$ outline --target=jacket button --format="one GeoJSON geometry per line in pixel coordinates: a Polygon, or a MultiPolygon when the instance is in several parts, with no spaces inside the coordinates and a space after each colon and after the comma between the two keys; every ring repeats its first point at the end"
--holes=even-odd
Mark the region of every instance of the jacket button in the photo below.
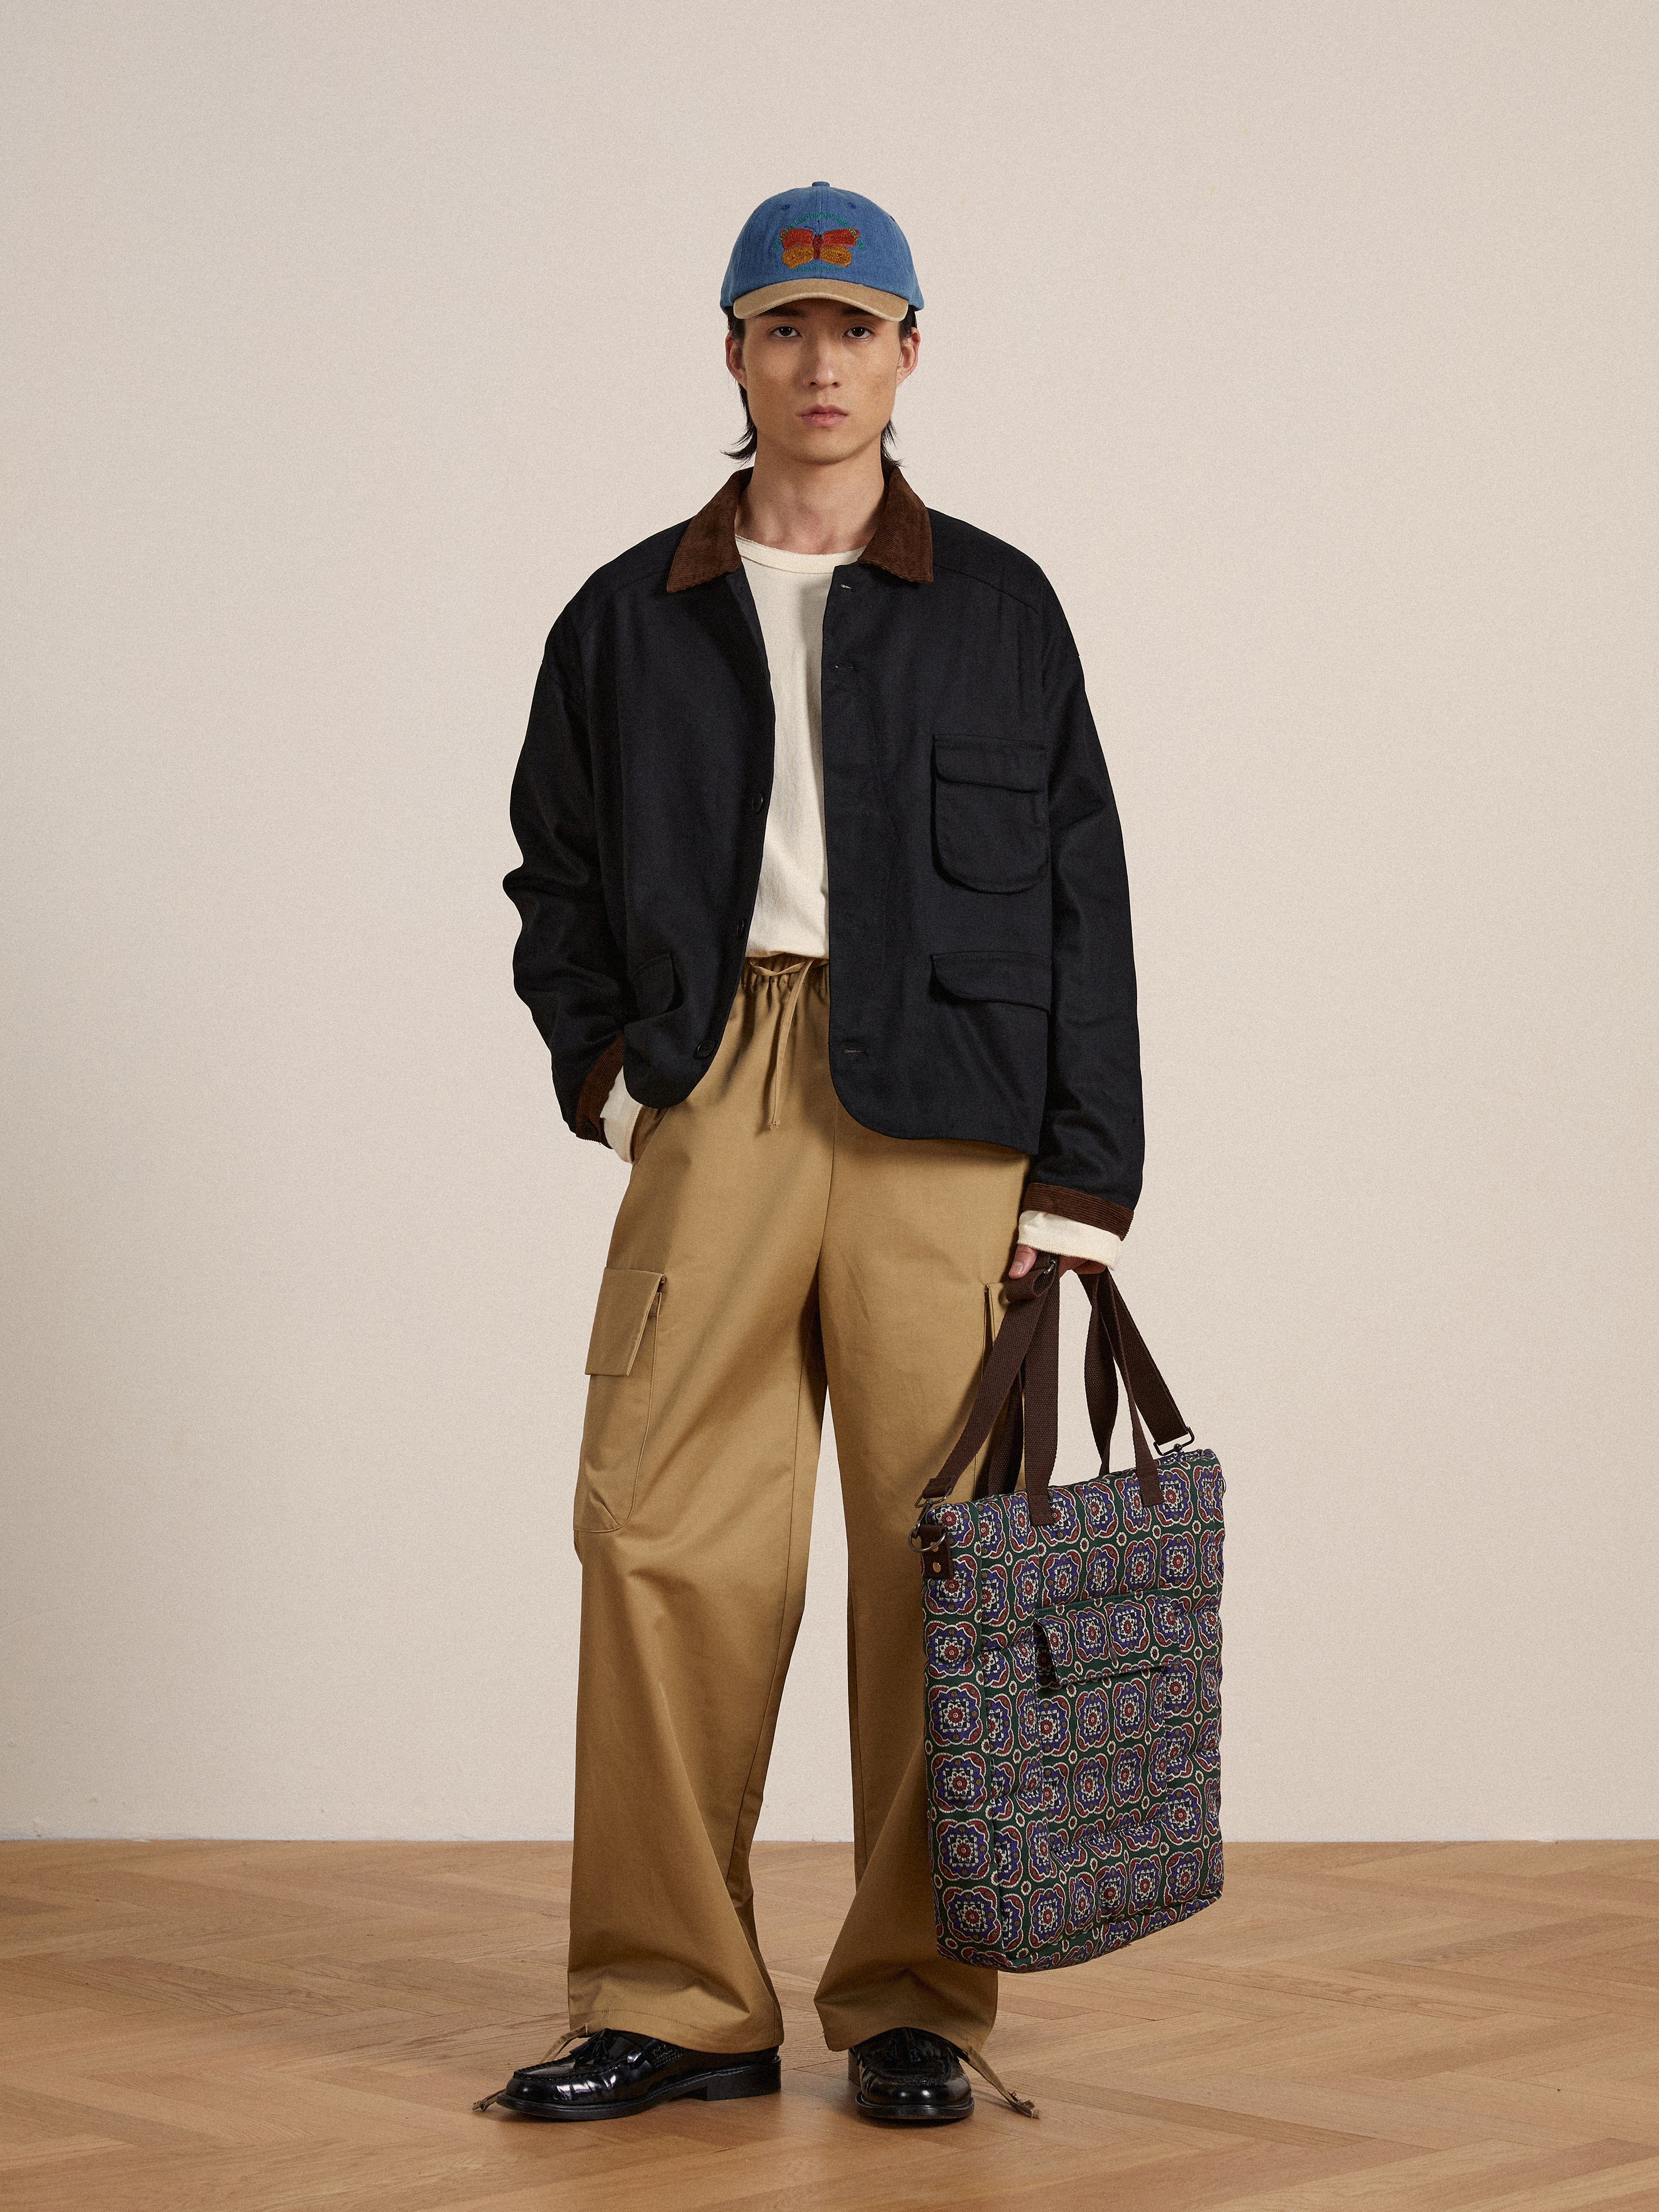
{"type": "Polygon", "coordinates": [[[749,801],[749,810],[752,814],[758,815],[766,811],[768,801],[767,794],[763,793],[756,793],[751,795],[749,801]]]}
{"type": "Polygon", "coordinates": [[[711,1057],[717,1049],[716,1042],[704,1042],[697,1044],[694,1048],[694,1056],[702,1059],[711,1057]]]}

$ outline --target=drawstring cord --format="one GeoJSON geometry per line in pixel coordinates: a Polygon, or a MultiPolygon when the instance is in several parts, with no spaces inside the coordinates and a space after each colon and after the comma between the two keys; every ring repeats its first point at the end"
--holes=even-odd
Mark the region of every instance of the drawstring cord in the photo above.
{"type": "Polygon", "coordinates": [[[963,2059],[994,2088],[1012,2110],[1024,2117],[1036,2118],[1041,2117],[1033,2101],[1017,2095],[1007,2087],[977,2050],[965,2046],[958,2046],[963,2059]]]}
{"type": "MultiPolygon", "coordinates": [[[[544,2056],[543,2059],[534,2063],[545,2065],[556,2057],[570,2044],[585,2039],[590,2031],[573,2029],[567,2032],[544,2056]]],[[[485,2112],[502,2095],[508,2084],[483,2099],[474,2102],[471,2108],[477,2112],[485,2112]]]]}
{"type": "MultiPolygon", "coordinates": [[[[795,969],[775,1036],[773,1053],[767,1079],[768,1111],[767,1127],[777,1127],[780,1121],[779,1088],[783,1055],[792,1030],[803,986],[816,960],[812,956],[801,956],[800,964],[795,969]]],[[[781,977],[792,971],[781,968],[766,971],[781,977]]]]}

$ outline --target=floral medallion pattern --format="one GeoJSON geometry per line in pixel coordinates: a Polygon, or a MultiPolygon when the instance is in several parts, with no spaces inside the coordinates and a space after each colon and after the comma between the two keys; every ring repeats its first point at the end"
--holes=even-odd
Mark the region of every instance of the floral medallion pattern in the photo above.
{"type": "Polygon", "coordinates": [[[1223,1474],[1213,1453],[1191,1447],[1160,1461],[1161,1505],[1149,1512],[1132,1471],[1054,1490],[1055,1526],[1033,1528],[1023,1493],[944,1504],[933,1510],[951,1542],[953,1572],[924,1578],[927,1753],[938,1949],[974,1966],[1019,1972],[1086,1961],[1189,1916],[1218,1897],[1224,1879],[1219,1808],[1223,1474]]]}

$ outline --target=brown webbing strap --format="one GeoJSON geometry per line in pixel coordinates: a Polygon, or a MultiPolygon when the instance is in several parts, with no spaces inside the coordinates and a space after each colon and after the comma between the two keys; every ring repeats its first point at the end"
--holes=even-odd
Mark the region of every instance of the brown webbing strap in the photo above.
{"type": "Polygon", "coordinates": [[[963,1430],[941,1468],[919,1496],[918,1504],[946,1496],[990,1433],[997,1415],[1013,1388],[1058,1278],[1057,1261],[1047,1255],[1025,1278],[1011,1279],[1004,1291],[1010,1304],[985,1364],[980,1383],[963,1430]]]}
{"type": "MultiPolygon", "coordinates": [[[[1113,1280],[1109,1295],[1117,1316],[1127,1376],[1133,1378],[1136,1399],[1160,1455],[1168,1451],[1177,1439],[1190,1440],[1191,1433],[1113,1280]]],[[[1080,1278],[1092,1307],[1084,1370],[1091,1420],[1104,1465],[1116,1405],[1116,1378],[1114,1361],[1107,1356],[1099,1314],[1100,1277],[1080,1278]]]]}
{"type": "Polygon", "coordinates": [[[988,1471],[988,1487],[1012,1487],[1019,1466],[1015,1449],[1022,1440],[1028,1510],[1035,1525],[1051,1525],[1054,1516],[1048,1489],[1058,1444],[1059,1348],[1058,1262],[1046,1255],[1026,1277],[1010,1279],[1004,1292],[1011,1305],[998,1332],[963,1428],[944,1465],[920,1495],[918,1504],[946,1496],[989,1434],[1004,1404],[1018,1391],[1018,1425],[1012,1411],[988,1471]]]}
{"type": "Polygon", "coordinates": [[[1029,1516],[1034,1526],[1052,1526],[1054,1517],[1048,1485],[1057,1454],[1059,1406],[1060,1277],[1057,1273],[1050,1289],[1040,1298],[1037,1324],[1024,1362],[1024,1483],[1029,1516]]]}
{"type": "MultiPolygon", "coordinates": [[[[1029,1275],[1006,1284],[1008,1310],[996,1336],[963,1428],[942,1467],[918,1498],[919,1505],[945,1497],[991,1432],[1005,1404],[1009,1414],[980,1480],[981,1495],[1012,1489],[1024,1458],[1028,1510],[1034,1526],[1053,1525],[1049,1485],[1058,1441],[1060,1271],[1054,1255],[1045,1255],[1029,1275]]],[[[1143,1502],[1152,1510],[1162,1495],[1156,1457],[1190,1433],[1109,1271],[1080,1278],[1091,1308],[1084,1363],[1088,1412],[1105,1472],[1116,1409],[1119,1371],[1130,1419],[1137,1477],[1143,1502]],[[1142,1418],[1143,1403],[1161,1442],[1155,1453],[1142,1418]]]]}
{"type": "Polygon", "coordinates": [[[975,1496],[1010,1494],[1015,1490],[1023,1459],[1024,1440],[1024,1366],[1020,1368],[1006,1403],[1006,1417],[995,1437],[975,1490],[975,1496]]]}
{"type": "MultiPolygon", "coordinates": [[[[1100,1329],[1122,1375],[1123,1391],[1130,1418],[1136,1474],[1143,1504],[1152,1511],[1161,1501],[1161,1479],[1157,1470],[1156,1456],[1145,1431],[1128,1365],[1121,1324],[1121,1307],[1109,1269],[1095,1280],[1091,1329],[1091,1337],[1100,1329]]],[[[1101,1365],[1109,1376],[1112,1366],[1103,1358],[1101,1365]]]]}

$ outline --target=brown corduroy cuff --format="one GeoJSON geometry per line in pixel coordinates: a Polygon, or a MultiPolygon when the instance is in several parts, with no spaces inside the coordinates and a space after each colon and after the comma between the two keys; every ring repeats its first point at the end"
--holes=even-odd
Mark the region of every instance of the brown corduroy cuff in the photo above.
{"type": "Polygon", "coordinates": [[[1021,1204],[1022,1211],[1043,1212],[1074,1220],[1126,1237],[1132,1222],[1133,1210],[1120,1204],[1066,1187],[1030,1181],[1024,1187],[1021,1204]]]}

